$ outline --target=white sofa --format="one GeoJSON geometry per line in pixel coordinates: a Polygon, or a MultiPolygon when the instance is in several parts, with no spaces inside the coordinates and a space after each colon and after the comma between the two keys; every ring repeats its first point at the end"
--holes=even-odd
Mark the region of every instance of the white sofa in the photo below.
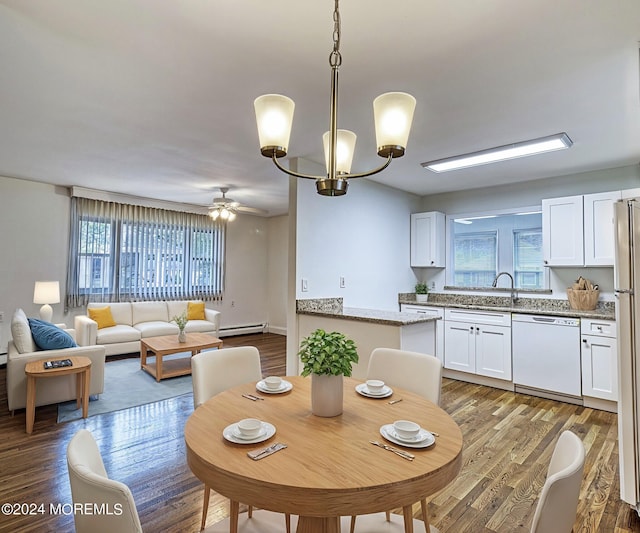
{"type": "MultiPolygon", "coordinates": [[[[84,315],[75,316],[75,324],[77,343],[83,346],[88,346],[97,344],[105,346],[106,356],[139,352],[141,339],[149,337],[175,334],[179,332],[178,326],[170,319],[187,311],[188,301],[155,301],[149,302],[89,303],[87,308],[102,308],[109,306],[116,325],[98,329],[97,322],[84,315]]],[[[218,337],[220,312],[205,307],[205,320],[189,320],[184,328],[186,332],[199,332],[208,333],[215,337],[218,337]]]]}
{"type": "MultiPolygon", "coordinates": [[[[7,358],[7,371],[6,375],[8,406],[10,411],[26,407],[26,375],[24,370],[27,363],[36,360],[47,360],[72,356],[87,356],[92,362],[90,388],[90,395],[97,395],[102,393],[104,389],[105,348],[99,345],[51,350],[38,350],[31,334],[27,318],[22,309],[17,309],[14,313],[11,324],[12,338],[8,343],[7,358]]],[[[76,399],[76,375],[70,375],[47,379],[38,380],[36,388],[36,406],[46,405],[68,401],[76,399]]],[[[64,330],[75,338],[75,332],[72,328],[64,330]]]]}

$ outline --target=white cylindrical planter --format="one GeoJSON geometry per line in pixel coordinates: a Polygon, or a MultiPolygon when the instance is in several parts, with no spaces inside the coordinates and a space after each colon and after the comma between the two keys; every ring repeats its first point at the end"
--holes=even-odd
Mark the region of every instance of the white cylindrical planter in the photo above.
{"type": "Polygon", "coordinates": [[[343,375],[322,375],[312,374],[311,401],[312,414],[322,417],[334,417],[342,414],[343,410],[343,375]]]}
{"type": "Polygon", "coordinates": [[[428,301],[428,293],[426,294],[416,294],[416,301],[420,303],[424,303],[428,301]]]}

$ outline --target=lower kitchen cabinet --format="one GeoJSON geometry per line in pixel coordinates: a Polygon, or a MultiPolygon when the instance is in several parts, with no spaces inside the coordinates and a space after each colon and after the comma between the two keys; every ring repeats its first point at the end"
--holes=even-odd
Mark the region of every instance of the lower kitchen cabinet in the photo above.
{"type": "Polygon", "coordinates": [[[582,319],[581,324],[582,387],[582,393],[585,398],[589,397],[618,402],[616,324],[612,321],[602,321],[586,319],[582,319]]]}
{"type": "Polygon", "coordinates": [[[511,315],[507,313],[500,313],[446,309],[445,314],[444,336],[445,340],[445,368],[510,381],[512,377],[511,350],[511,315]]]}
{"type": "Polygon", "coordinates": [[[435,342],[436,342],[435,355],[440,361],[444,363],[444,312],[443,308],[437,307],[430,307],[418,305],[405,304],[401,304],[400,309],[403,312],[408,312],[438,317],[438,319],[435,324],[436,337],[435,342]]]}

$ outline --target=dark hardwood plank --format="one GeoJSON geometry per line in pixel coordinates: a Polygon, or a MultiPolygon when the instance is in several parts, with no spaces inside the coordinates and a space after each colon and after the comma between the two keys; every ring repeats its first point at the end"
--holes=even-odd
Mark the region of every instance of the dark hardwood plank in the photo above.
{"type": "MultiPolygon", "coordinates": [[[[640,519],[619,497],[617,428],[615,415],[572,405],[445,379],[443,383],[442,404],[461,427],[465,440],[462,472],[458,479],[430,499],[429,511],[432,524],[443,532],[496,533],[528,530],[557,435],[564,429],[571,429],[584,440],[587,451],[585,472],[574,533],[606,532],[627,533],[640,531],[640,519]]],[[[0,514],[0,532],[72,531],[72,516],[55,516],[47,511],[50,503],[71,503],[65,455],[67,442],[79,428],[88,428],[96,438],[111,476],[128,484],[133,492],[144,529],[149,532],[173,532],[198,531],[204,489],[186,465],[183,432],[184,425],[193,408],[190,395],[68,423],[56,424],[57,406],[38,407],[33,435],[26,435],[24,409],[12,416],[6,411],[6,368],[0,370],[0,402],[5,408],[0,413],[0,503],[44,503],[47,512],[30,516],[9,516],[0,514]]],[[[225,346],[255,345],[260,350],[264,375],[285,375],[285,337],[269,333],[223,338],[225,346]]],[[[208,524],[228,516],[228,500],[212,493],[208,524]]],[[[420,517],[418,504],[413,515],[420,517]]]]}

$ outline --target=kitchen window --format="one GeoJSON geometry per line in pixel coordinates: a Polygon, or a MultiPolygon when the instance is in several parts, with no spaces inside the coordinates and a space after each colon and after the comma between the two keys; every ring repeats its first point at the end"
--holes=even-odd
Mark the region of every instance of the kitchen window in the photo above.
{"type": "Polygon", "coordinates": [[[546,282],[542,253],[542,216],[539,208],[529,208],[516,212],[501,212],[467,215],[448,216],[449,252],[449,264],[453,266],[447,271],[447,286],[477,288],[491,287],[497,273],[505,271],[513,274],[516,287],[521,289],[542,290],[546,282]]]}

